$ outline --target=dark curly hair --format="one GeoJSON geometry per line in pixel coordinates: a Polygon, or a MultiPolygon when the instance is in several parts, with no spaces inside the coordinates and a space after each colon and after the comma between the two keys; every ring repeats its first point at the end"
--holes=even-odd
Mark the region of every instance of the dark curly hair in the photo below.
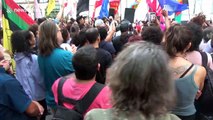
{"type": "Polygon", "coordinates": [[[204,24],[206,20],[206,16],[202,13],[200,13],[196,16],[194,17],[189,21],[193,22],[198,25],[203,26],[203,24],[204,24]]]}
{"type": "Polygon", "coordinates": [[[18,53],[23,53],[27,56],[29,57],[31,53],[32,49],[31,48],[30,41],[32,38],[33,37],[34,37],[32,32],[28,30],[19,30],[14,32],[13,32],[11,36],[11,38],[12,50],[13,54],[18,53]]]}
{"type": "Polygon", "coordinates": [[[160,45],[161,42],[163,37],[163,33],[159,27],[155,26],[148,26],[150,27],[146,27],[141,33],[142,39],[145,41],[151,42],[155,44],[160,45]]]}
{"type": "MultiPolygon", "coordinates": [[[[158,46],[151,43],[145,42],[135,42],[126,47],[117,57],[113,65],[109,69],[109,78],[110,82],[109,85],[112,91],[112,98],[113,106],[116,110],[121,111],[127,111],[130,113],[134,113],[138,112],[143,113],[148,118],[151,114],[156,116],[161,115],[167,113],[167,110],[172,106],[175,93],[174,90],[174,84],[171,79],[169,70],[168,65],[168,57],[166,53],[158,46]]],[[[133,116],[127,116],[130,117],[135,117],[133,116]]]]}
{"type": "Polygon", "coordinates": [[[203,31],[201,26],[196,24],[192,22],[190,22],[185,25],[191,32],[192,34],[192,40],[191,44],[192,42],[191,46],[188,51],[192,51],[196,50],[199,51],[199,46],[202,40],[203,36],[203,31]]]}

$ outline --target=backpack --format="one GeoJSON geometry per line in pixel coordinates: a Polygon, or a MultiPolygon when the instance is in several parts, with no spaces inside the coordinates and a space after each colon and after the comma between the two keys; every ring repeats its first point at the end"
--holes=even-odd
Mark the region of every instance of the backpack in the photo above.
{"type": "Polygon", "coordinates": [[[95,83],[81,100],[74,100],[70,98],[64,96],[62,92],[62,88],[64,83],[66,80],[66,78],[64,77],[59,81],[58,88],[58,104],[55,115],[54,116],[52,120],[83,120],[83,115],[92,103],[99,93],[104,87],[104,85],[97,83],[95,83]],[[64,102],[75,105],[74,106],[74,108],[72,109],[65,108],[63,105],[64,102]]]}
{"type": "Polygon", "coordinates": [[[197,112],[197,116],[199,120],[213,120],[213,72],[207,65],[208,61],[208,57],[206,53],[204,52],[200,52],[200,53],[202,57],[202,66],[204,66],[206,70],[207,74],[204,82],[204,86],[202,91],[202,95],[200,96],[198,100],[195,100],[195,105],[197,112]]]}

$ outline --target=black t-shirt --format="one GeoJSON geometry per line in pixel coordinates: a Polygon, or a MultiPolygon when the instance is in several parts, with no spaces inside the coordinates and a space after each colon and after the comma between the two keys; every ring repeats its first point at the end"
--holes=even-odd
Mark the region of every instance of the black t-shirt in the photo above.
{"type": "Polygon", "coordinates": [[[129,38],[131,35],[132,34],[127,34],[129,33],[125,34],[120,35],[122,36],[117,36],[114,38],[113,39],[112,43],[113,41],[113,45],[116,51],[116,55],[117,54],[122,50],[123,46],[127,43],[129,38]]]}
{"type": "Polygon", "coordinates": [[[111,42],[101,41],[99,45],[99,47],[107,51],[112,55],[115,55],[115,51],[116,52],[114,47],[112,43],[111,42]]]}
{"type": "Polygon", "coordinates": [[[96,77],[96,81],[103,84],[105,83],[106,75],[106,69],[110,66],[112,62],[112,58],[111,54],[107,51],[101,48],[96,48],[97,52],[97,57],[98,61],[100,64],[100,70],[97,72],[96,77]]]}

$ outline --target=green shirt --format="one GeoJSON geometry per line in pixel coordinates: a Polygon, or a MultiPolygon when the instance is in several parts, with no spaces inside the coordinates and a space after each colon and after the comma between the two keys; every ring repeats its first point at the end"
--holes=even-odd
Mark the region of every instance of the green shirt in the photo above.
{"type": "Polygon", "coordinates": [[[53,94],[51,88],[54,82],[59,78],[66,75],[73,73],[74,71],[72,64],[72,58],[73,56],[71,52],[67,51],[64,50],[59,48],[55,48],[52,53],[48,56],[43,56],[39,55],[38,58],[38,60],[39,68],[41,72],[44,77],[44,80],[46,88],[46,97],[47,105],[53,108],[57,107],[56,106],[56,103],[55,103],[53,94]]]}
{"type": "MultiPolygon", "coordinates": [[[[90,111],[86,114],[85,119],[86,120],[147,120],[144,116],[143,114],[139,113],[133,113],[135,114],[131,116],[133,117],[130,117],[124,113],[119,112],[118,114],[117,112],[117,116],[114,110],[112,109],[94,109],[90,111]]],[[[151,116],[149,120],[181,120],[178,117],[172,114],[164,114],[166,115],[162,115],[158,117],[151,116]]]]}

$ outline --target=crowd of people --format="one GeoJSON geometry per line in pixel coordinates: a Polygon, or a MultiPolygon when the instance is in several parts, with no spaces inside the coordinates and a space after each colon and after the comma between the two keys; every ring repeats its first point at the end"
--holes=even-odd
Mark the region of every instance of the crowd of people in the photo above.
{"type": "MultiPolygon", "coordinates": [[[[163,10],[164,22],[160,22],[157,18],[149,24],[144,20],[143,24],[138,23],[132,24],[127,20],[117,20],[112,17],[99,19],[92,21],[86,17],[82,16],[78,16],[76,20],[71,19],[66,23],[61,16],[60,10],[55,20],[51,20],[44,18],[36,20],[37,23],[30,26],[28,30],[13,31],[11,38],[12,54],[0,45],[0,120],[32,120],[34,119],[44,120],[48,114],[53,113],[53,118],[57,119],[61,109],[59,106],[63,106],[63,109],[79,111],[82,106],[78,104],[88,104],[86,110],[80,112],[85,120],[158,120],[213,120],[213,90],[206,94],[207,86],[211,86],[211,79],[210,73],[213,69],[213,62],[211,53],[213,52],[213,28],[212,24],[206,21],[205,15],[199,14],[185,24],[179,24],[169,19],[167,11],[163,10]],[[15,67],[10,65],[13,57],[15,63],[15,67]],[[200,99],[208,97],[204,104],[200,99]],[[97,95],[90,94],[96,90],[92,89],[96,89],[97,95]],[[92,103],[84,103],[86,99],[92,103]]],[[[65,113],[62,117],[66,117],[65,113]]]]}

